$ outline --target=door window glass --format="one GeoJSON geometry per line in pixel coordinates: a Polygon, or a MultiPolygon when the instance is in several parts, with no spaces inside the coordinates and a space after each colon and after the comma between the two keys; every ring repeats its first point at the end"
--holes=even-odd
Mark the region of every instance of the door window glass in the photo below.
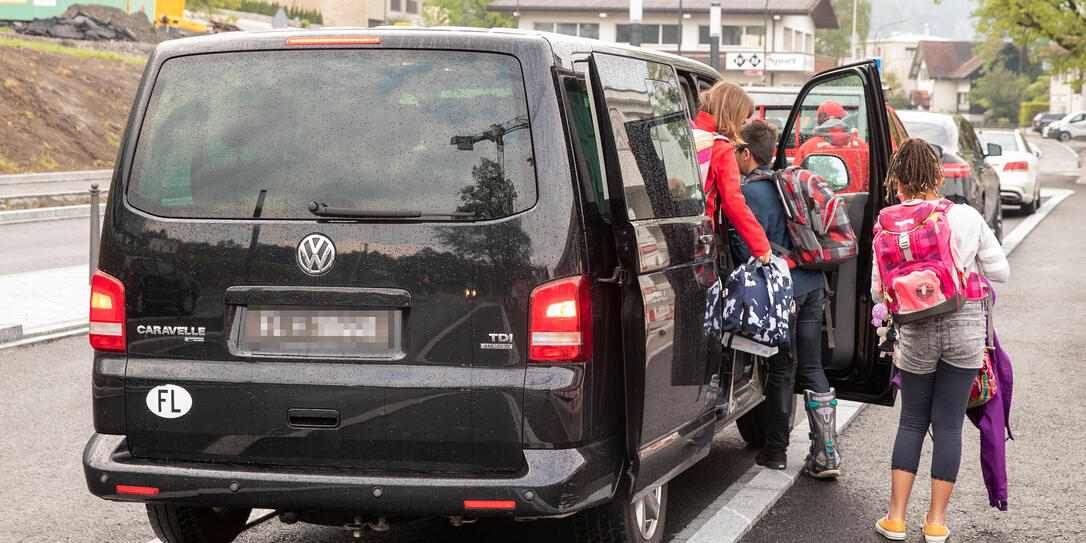
{"type": "Polygon", "coordinates": [[[798,117],[784,136],[785,153],[792,163],[815,171],[824,177],[836,192],[867,192],[869,186],[870,156],[868,142],[868,116],[862,80],[858,75],[843,75],[838,78],[827,81],[813,88],[803,99],[798,117]],[[815,166],[826,164],[840,164],[835,160],[810,160],[814,155],[833,155],[843,160],[847,168],[825,168],[825,172],[816,170],[815,166]]]}
{"type": "Polygon", "coordinates": [[[605,100],[621,171],[628,217],[632,220],[698,215],[705,212],[700,179],[690,120],[682,103],[682,93],[673,68],[667,65],[622,57],[596,55],[597,62],[600,66],[605,100]]]}
{"type": "Polygon", "coordinates": [[[607,206],[607,189],[602,178],[597,144],[586,82],[582,77],[573,77],[569,76],[562,79],[565,92],[566,103],[573,135],[573,144],[579,177],[582,179],[584,195],[593,204],[604,219],[609,217],[607,206]]]}

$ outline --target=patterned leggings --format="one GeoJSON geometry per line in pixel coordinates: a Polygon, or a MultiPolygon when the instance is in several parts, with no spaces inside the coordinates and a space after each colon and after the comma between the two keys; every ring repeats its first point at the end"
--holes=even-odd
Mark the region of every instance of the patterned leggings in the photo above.
{"type": "Polygon", "coordinates": [[[892,459],[892,469],[917,473],[924,438],[930,424],[933,434],[933,453],[931,471],[931,478],[952,483],[956,481],[961,459],[961,432],[972,383],[977,375],[977,370],[958,367],[939,361],[935,373],[915,374],[904,370],[900,371],[902,406],[898,430],[894,445],[892,459]]]}

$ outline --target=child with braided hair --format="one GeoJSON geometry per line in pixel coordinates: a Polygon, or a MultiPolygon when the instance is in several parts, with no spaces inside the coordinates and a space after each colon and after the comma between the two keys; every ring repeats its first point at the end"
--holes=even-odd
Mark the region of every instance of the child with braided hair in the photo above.
{"type": "MultiPolygon", "coordinates": [[[[897,325],[899,336],[893,358],[901,377],[901,413],[892,456],[891,498],[888,513],[875,524],[876,531],[891,540],[904,540],[906,508],[918,467],[923,441],[930,425],[932,429],[931,502],[922,527],[926,543],[943,543],[950,535],[945,523],[948,504],[961,460],[961,431],[972,384],[983,362],[987,320],[983,301],[968,301],[957,311],[925,320],[897,325]]],[[[979,212],[967,205],[951,205],[945,214],[951,230],[951,241],[967,276],[978,273],[994,281],[1005,282],[1009,277],[1010,270],[1001,246],[979,212]]],[[[887,194],[897,193],[903,207],[942,200],[938,190],[943,184],[941,162],[933,148],[924,140],[913,138],[902,143],[891,158],[886,184],[887,194]]],[[[872,266],[872,297],[875,302],[882,302],[878,262],[872,266]]]]}

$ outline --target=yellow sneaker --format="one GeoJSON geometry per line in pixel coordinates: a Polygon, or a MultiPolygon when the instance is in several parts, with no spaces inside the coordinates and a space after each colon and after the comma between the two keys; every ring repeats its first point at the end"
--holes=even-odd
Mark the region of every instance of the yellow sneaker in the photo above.
{"type": "Polygon", "coordinates": [[[889,540],[898,541],[902,541],[906,539],[905,523],[904,520],[897,520],[891,521],[884,517],[875,523],[875,530],[884,537],[889,540]]]}
{"type": "Polygon", "coordinates": [[[923,528],[925,543],[943,543],[948,540],[950,533],[948,528],[944,525],[927,523],[927,519],[925,516],[925,521],[923,528]]]}

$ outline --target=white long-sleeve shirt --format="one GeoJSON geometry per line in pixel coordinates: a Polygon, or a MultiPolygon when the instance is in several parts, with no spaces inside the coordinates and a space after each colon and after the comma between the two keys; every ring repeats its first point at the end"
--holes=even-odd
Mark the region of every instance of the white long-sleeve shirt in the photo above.
{"type": "MultiPolygon", "coordinates": [[[[952,241],[956,247],[967,274],[978,272],[991,281],[1006,282],[1010,276],[1009,264],[999,242],[979,212],[970,206],[958,204],[951,207],[947,212],[947,218],[952,231],[952,241]]],[[[885,301],[879,293],[880,278],[877,263],[873,259],[871,290],[874,303],[885,301]]],[[[917,205],[923,200],[909,200],[903,205],[917,205]]]]}

